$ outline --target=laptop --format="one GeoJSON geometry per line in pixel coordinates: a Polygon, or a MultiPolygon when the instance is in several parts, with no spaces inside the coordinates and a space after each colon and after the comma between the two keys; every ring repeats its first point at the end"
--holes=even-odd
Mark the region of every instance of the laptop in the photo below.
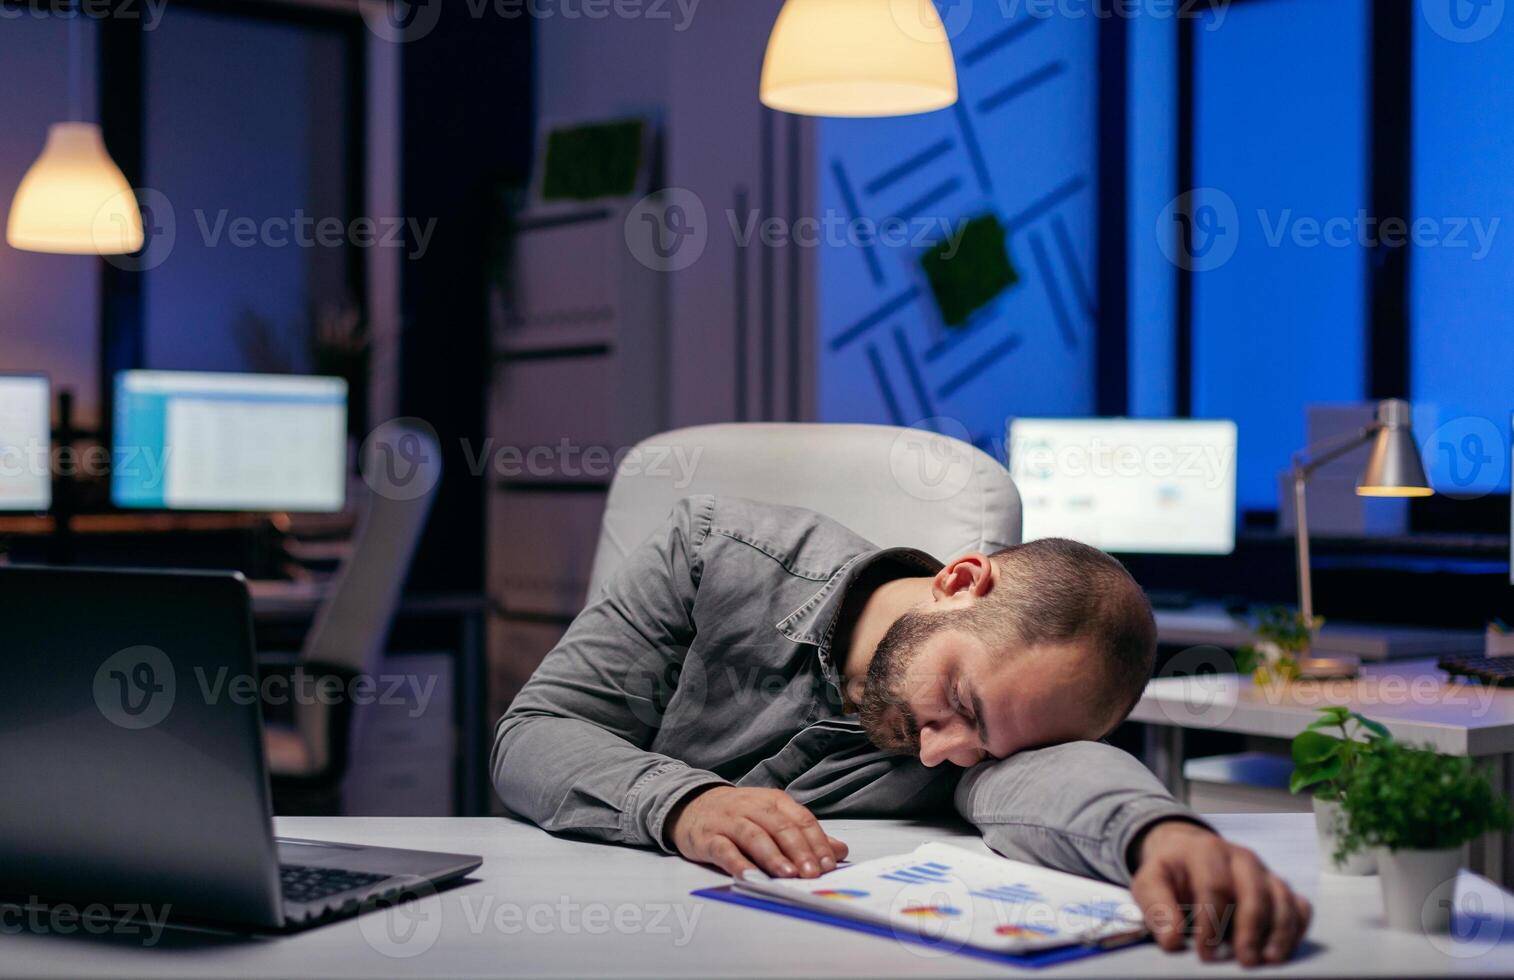
{"type": "Polygon", "coordinates": [[[480,866],[480,857],[274,837],[247,584],[240,574],[71,569],[0,565],[0,737],[5,803],[0,809],[0,885],[6,902],[54,904],[132,903],[160,911],[170,922],[252,931],[296,931],[460,878],[480,866]]]}

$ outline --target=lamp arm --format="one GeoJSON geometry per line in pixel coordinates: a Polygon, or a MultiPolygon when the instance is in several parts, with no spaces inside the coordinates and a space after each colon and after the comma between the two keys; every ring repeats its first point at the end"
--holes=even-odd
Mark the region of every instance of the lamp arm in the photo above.
{"type": "Polygon", "coordinates": [[[1294,475],[1307,478],[1322,466],[1340,457],[1373,439],[1384,426],[1380,423],[1374,423],[1342,437],[1325,440],[1294,453],[1292,458],[1294,475]]]}
{"type": "Polygon", "coordinates": [[[1312,584],[1306,502],[1306,484],[1311,475],[1322,466],[1372,440],[1383,427],[1382,423],[1374,423],[1347,435],[1322,441],[1297,452],[1292,457],[1293,466],[1292,475],[1295,510],[1295,536],[1300,615],[1307,624],[1313,620],[1312,584]]]}

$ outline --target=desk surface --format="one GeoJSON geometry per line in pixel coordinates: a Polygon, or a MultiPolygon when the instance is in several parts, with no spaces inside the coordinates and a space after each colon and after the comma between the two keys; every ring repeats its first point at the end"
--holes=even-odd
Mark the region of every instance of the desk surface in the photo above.
{"type": "Polygon", "coordinates": [[[1176,675],[1152,680],[1130,717],[1134,721],[1187,728],[1200,728],[1290,739],[1314,720],[1320,707],[1341,704],[1384,723],[1399,740],[1428,744],[1444,753],[1483,756],[1514,752],[1514,689],[1451,681],[1431,660],[1411,660],[1364,666],[1356,680],[1299,681],[1279,686],[1258,687],[1249,676],[1204,672],[1202,663],[1187,664],[1176,660],[1167,669],[1176,675]]]}
{"type": "MultiPolygon", "coordinates": [[[[864,976],[869,977],[1008,976],[1017,970],[962,957],[939,955],[915,946],[693,898],[690,890],[724,882],[717,873],[651,851],[565,841],[526,825],[502,819],[299,818],[278,820],[278,832],[302,837],[480,853],[486,860],[471,882],[399,911],[378,912],[290,937],[252,940],[178,933],[149,950],[126,938],[89,938],[5,932],[0,975],[37,977],[141,976],[332,977],[553,977],[864,976]]],[[[1461,973],[1514,973],[1514,897],[1464,871],[1457,901],[1490,914],[1465,942],[1388,931],[1382,924],[1377,879],[1322,876],[1318,872],[1311,815],[1231,815],[1212,818],[1222,831],[1253,848],[1317,904],[1312,946],[1290,964],[1251,975],[1417,975],[1461,973]]],[[[1040,971],[1043,976],[1168,976],[1178,972],[1241,975],[1237,965],[1202,966],[1191,951],[1175,958],[1146,945],[1040,971]]],[[[830,821],[827,829],[849,843],[858,860],[904,851],[928,839],[956,839],[982,847],[970,830],[889,821],[830,821]]]]}
{"type": "MultiPolygon", "coordinates": [[[[1476,630],[1335,622],[1327,618],[1313,645],[1320,652],[1354,655],[1365,661],[1375,661],[1456,654],[1480,654],[1484,648],[1484,634],[1476,630]]],[[[1211,645],[1231,649],[1251,643],[1255,634],[1247,622],[1233,616],[1220,606],[1204,604],[1185,609],[1157,609],[1155,615],[1160,641],[1171,646],[1211,645]]]]}

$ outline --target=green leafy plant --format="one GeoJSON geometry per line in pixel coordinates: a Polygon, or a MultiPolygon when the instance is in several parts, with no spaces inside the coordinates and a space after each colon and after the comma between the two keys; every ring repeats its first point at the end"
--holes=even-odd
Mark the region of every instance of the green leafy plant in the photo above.
{"type": "Polygon", "coordinates": [[[1379,744],[1390,739],[1387,729],[1379,723],[1338,705],[1320,709],[1320,716],[1292,740],[1291,753],[1295,768],[1290,780],[1290,791],[1296,794],[1310,788],[1320,800],[1340,801],[1346,784],[1361,757],[1377,749],[1379,744]],[[1337,729],[1340,735],[1328,734],[1326,729],[1337,729]]]}
{"type": "Polygon", "coordinates": [[[1314,634],[1324,622],[1321,617],[1306,618],[1288,607],[1272,607],[1261,612],[1254,630],[1256,642],[1239,649],[1237,659],[1238,672],[1252,674],[1257,682],[1263,684],[1273,681],[1289,681],[1299,677],[1298,658],[1309,650],[1314,634]]]}
{"type": "Polygon", "coordinates": [[[1495,793],[1486,774],[1467,757],[1454,757],[1384,739],[1372,751],[1359,755],[1346,781],[1342,800],[1347,826],[1335,855],[1338,861],[1365,847],[1383,847],[1392,850],[1438,850],[1456,847],[1489,831],[1509,829],[1512,820],[1507,802],[1495,793]]]}

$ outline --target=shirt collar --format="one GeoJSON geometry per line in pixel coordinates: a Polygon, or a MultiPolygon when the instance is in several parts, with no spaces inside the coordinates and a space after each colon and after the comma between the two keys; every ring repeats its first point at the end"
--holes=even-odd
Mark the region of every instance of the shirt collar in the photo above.
{"type": "Polygon", "coordinates": [[[831,653],[831,645],[839,616],[849,590],[864,573],[880,562],[890,562],[900,565],[900,576],[916,573],[933,575],[943,567],[942,563],[925,552],[909,548],[887,548],[859,554],[838,567],[822,587],[775,626],[780,632],[794,642],[815,645],[827,680],[840,692],[841,678],[831,653]]]}

